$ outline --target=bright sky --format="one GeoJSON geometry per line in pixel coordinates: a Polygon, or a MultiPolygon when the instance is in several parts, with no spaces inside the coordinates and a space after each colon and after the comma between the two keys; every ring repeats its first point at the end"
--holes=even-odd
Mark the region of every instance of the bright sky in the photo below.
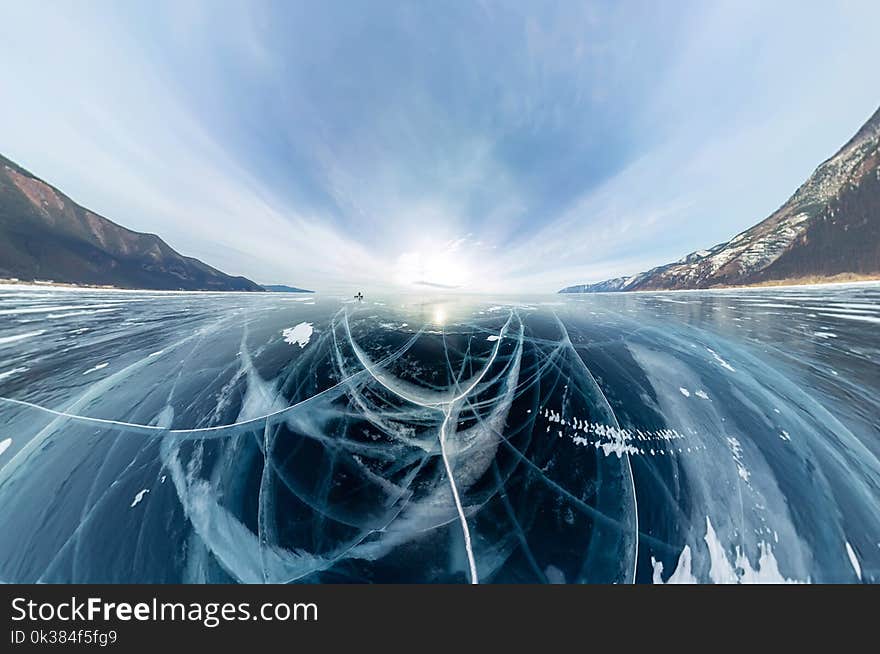
{"type": "Polygon", "coordinates": [[[286,283],[320,290],[418,288],[417,281],[467,290],[545,291],[640,271],[729,238],[779,207],[815,167],[845,142],[880,105],[880,3],[722,0],[623,2],[392,2],[381,0],[322,2],[100,2],[36,3],[0,1],[0,150],[80,203],[130,228],[157,233],[181,252],[264,283],[286,283]]]}

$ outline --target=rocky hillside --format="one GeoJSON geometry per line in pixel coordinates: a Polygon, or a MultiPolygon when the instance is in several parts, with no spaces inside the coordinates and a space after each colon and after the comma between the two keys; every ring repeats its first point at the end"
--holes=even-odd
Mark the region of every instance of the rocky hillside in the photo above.
{"type": "Polygon", "coordinates": [[[0,278],[17,278],[23,281],[44,280],[76,284],[107,285],[125,288],[237,291],[263,291],[262,287],[243,277],[230,276],[194,258],[181,255],[156,235],[140,233],[125,228],[80,206],[58,190],[0,155],[0,278]]]}
{"type": "Polygon", "coordinates": [[[763,221],[726,242],[705,250],[696,251],[679,260],[633,276],[565,288],[562,293],[674,289],[692,289],[751,284],[808,277],[819,278],[843,274],[870,275],[880,273],[880,108],[856,134],[832,157],[820,165],[809,178],[785,204],[763,221]]]}

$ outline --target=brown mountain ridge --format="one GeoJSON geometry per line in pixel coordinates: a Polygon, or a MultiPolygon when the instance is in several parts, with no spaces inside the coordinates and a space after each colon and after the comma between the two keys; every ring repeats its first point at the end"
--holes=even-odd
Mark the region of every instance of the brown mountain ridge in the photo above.
{"type": "Polygon", "coordinates": [[[844,277],[880,277],[880,108],[859,131],[833,156],[821,164],[785,204],[761,222],[730,240],[708,249],[694,252],[676,262],[660,266],[636,275],[564,288],[561,293],[651,290],[698,289],[727,286],[763,285],[784,280],[834,280],[844,277]]]}
{"type": "Polygon", "coordinates": [[[109,285],[121,288],[176,290],[243,291],[263,291],[263,287],[244,277],[228,275],[194,258],[181,255],[156,235],[132,231],[79,205],[57,189],[0,154],[0,278],[16,278],[22,281],[50,280],[56,282],[89,285],[109,285]]]}

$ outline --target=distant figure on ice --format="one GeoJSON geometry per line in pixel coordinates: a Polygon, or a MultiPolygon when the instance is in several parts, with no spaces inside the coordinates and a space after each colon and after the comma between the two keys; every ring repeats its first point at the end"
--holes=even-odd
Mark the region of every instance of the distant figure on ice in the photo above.
{"type": "Polygon", "coordinates": [[[363,300],[364,296],[362,292],[359,291],[354,297],[355,299],[359,301],[359,302],[363,300]]]}

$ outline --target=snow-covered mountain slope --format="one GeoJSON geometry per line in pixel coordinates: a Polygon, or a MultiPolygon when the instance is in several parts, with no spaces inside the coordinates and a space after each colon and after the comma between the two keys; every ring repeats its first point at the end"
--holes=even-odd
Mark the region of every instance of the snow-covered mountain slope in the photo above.
{"type": "Polygon", "coordinates": [[[667,289],[709,288],[715,286],[748,284],[801,277],[824,277],[843,273],[870,274],[880,272],[880,108],[857,133],[832,157],[820,165],[809,178],[784,205],[764,220],[726,242],[705,250],[696,251],[679,260],[630,277],[617,278],[597,283],[567,287],[560,292],[568,293],[667,289]]]}

